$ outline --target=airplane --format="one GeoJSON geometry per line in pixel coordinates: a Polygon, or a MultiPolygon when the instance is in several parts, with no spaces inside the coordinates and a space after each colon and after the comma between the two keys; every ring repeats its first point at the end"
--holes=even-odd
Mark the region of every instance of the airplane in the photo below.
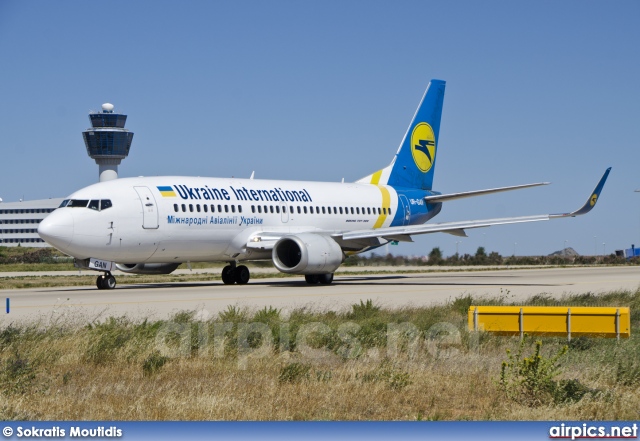
{"type": "Polygon", "coordinates": [[[95,282],[99,289],[114,289],[117,281],[111,272],[116,268],[126,273],[147,274],[170,274],[182,263],[195,261],[228,262],[222,271],[222,283],[246,285],[250,278],[249,268],[239,263],[254,260],[271,260],[276,268],[283,273],[303,275],[308,284],[331,284],[336,270],[349,255],[371,250],[393,241],[411,241],[414,235],[441,232],[466,237],[466,230],[497,225],[543,221],[586,214],[595,206],[611,168],[607,169],[587,201],[580,209],[566,213],[441,223],[426,223],[440,212],[443,203],[453,200],[549,184],[544,182],[448,194],[432,191],[445,87],[445,81],[435,79],[430,82],[396,153],[389,165],[353,183],[268,180],[227,178],[170,176],[124,178],[98,183],[76,191],[39,224],[38,233],[48,244],[75,258],[76,267],[102,272],[95,282]]]}

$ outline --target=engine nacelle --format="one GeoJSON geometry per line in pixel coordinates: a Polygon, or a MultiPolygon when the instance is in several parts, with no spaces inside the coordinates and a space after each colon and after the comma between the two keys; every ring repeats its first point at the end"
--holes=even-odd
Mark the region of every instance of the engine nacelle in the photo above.
{"type": "Polygon", "coordinates": [[[116,268],[121,271],[126,273],[141,274],[169,274],[173,272],[181,263],[140,263],[138,264],[116,264],[116,268]]]}
{"type": "Polygon", "coordinates": [[[341,265],[345,257],[338,243],[329,236],[313,233],[304,233],[296,235],[286,236],[279,239],[273,247],[272,256],[273,263],[278,270],[284,273],[295,274],[321,274],[332,273],[341,265]]]}

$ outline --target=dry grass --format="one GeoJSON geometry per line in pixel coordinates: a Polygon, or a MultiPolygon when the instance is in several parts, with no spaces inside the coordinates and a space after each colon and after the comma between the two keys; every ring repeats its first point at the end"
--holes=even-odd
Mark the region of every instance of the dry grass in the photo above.
{"type": "MultiPolygon", "coordinates": [[[[57,323],[46,328],[36,323],[0,329],[0,417],[4,420],[519,420],[637,420],[640,416],[640,340],[635,336],[618,344],[613,340],[578,340],[571,344],[568,354],[562,358],[559,379],[577,380],[588,391],[582,398],[562,403],[549,402],[533,406],[509,399],[499,383],[500,367],[508,348],[516,349],[519,340],[481,335],[477,341],[465,331],[465,309],[472,299],[461,298],[445,306],[388,311],[367,303],[355,304],[351,311],[322,313],[296,310],[288,317],[279,317],[279,311],[268,308],[257,312],[230,308],[214,320],[199,323],[190,312],[179,313],[172,321],[141,322],[118,317],[87,325],[88,320],[77,318],[75,322],[57,323]],[[387,323],[412,323],[420,333],[421,346],[415,351],[402,339],[397,355],[389,357],[386,333],[387,323]],[[459,341],[438,340],[425,344],[435,324],[444,322],[460,330],[459,341]],[[294,337],[315,322],[325,330],[309,334],[307,350],[294,337]],[[244,333],[235,324],[263,322],[267,334],[244,333]],[[292,338],[290,350],[281,349],[286,330],[292,338]],[[233,323],[222,340],[222,322],[233,323]],[[322,350],[323,357],[309,357],[309,350],[322,350]],[[273,346],[265,345],[270,334],[273,346]],[[268,349],[262,356],[255,355],[264,348],[268,349]]],[[[564,299],[569,304],[616,304],[634,307],[633,328],[639,321],[640,292],[564,299]]],[[[543,352],[547,357],[567,342],[551,338],[543,340],[543,352]]]]}

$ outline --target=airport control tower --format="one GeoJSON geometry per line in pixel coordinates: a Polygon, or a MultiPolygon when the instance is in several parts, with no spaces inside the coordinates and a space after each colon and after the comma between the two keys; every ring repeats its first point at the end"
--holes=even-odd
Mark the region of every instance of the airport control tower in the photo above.
{"type": "Polygon", "coordinates": [[[99,182],[117,179],[118,175],[118,166],[122,160],[128,156],[134,133],[129,131],[124,128],[128,116],[120,113],[113,113],[114,106],[108,102],[102,105],[102,112],[90,112],[89,117],[92,127],[83,132],[83,136],[88,155],[99,165],[99,182]]]}

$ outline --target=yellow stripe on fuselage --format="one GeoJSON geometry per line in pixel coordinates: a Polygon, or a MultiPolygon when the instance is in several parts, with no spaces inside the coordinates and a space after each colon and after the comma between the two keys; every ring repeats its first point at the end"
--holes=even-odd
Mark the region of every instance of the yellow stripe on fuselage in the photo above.
{"type": "Polygon", "coordinates": [[[378,185],[379,182],[381,177],[382,171],[383,170],[379,170],[372,175],[371,184],[378,185]]]}
{"type": "MultiPolygon", "coordinates": [[[[373,228],[376,229],[382,227],[388,215],[384,213],[389,209],[390,205],[390,194],[387,188],[382,186],[378,186],[381,192],[382,196],[382,208],[386,208],[386,210],[382,210],[373,228]]],[[[375,175],[381,173],[381,171],[373,175],[375,179],[375,175]]],[[[379,179],[379,174],[378,177],[379,179]]]]}

